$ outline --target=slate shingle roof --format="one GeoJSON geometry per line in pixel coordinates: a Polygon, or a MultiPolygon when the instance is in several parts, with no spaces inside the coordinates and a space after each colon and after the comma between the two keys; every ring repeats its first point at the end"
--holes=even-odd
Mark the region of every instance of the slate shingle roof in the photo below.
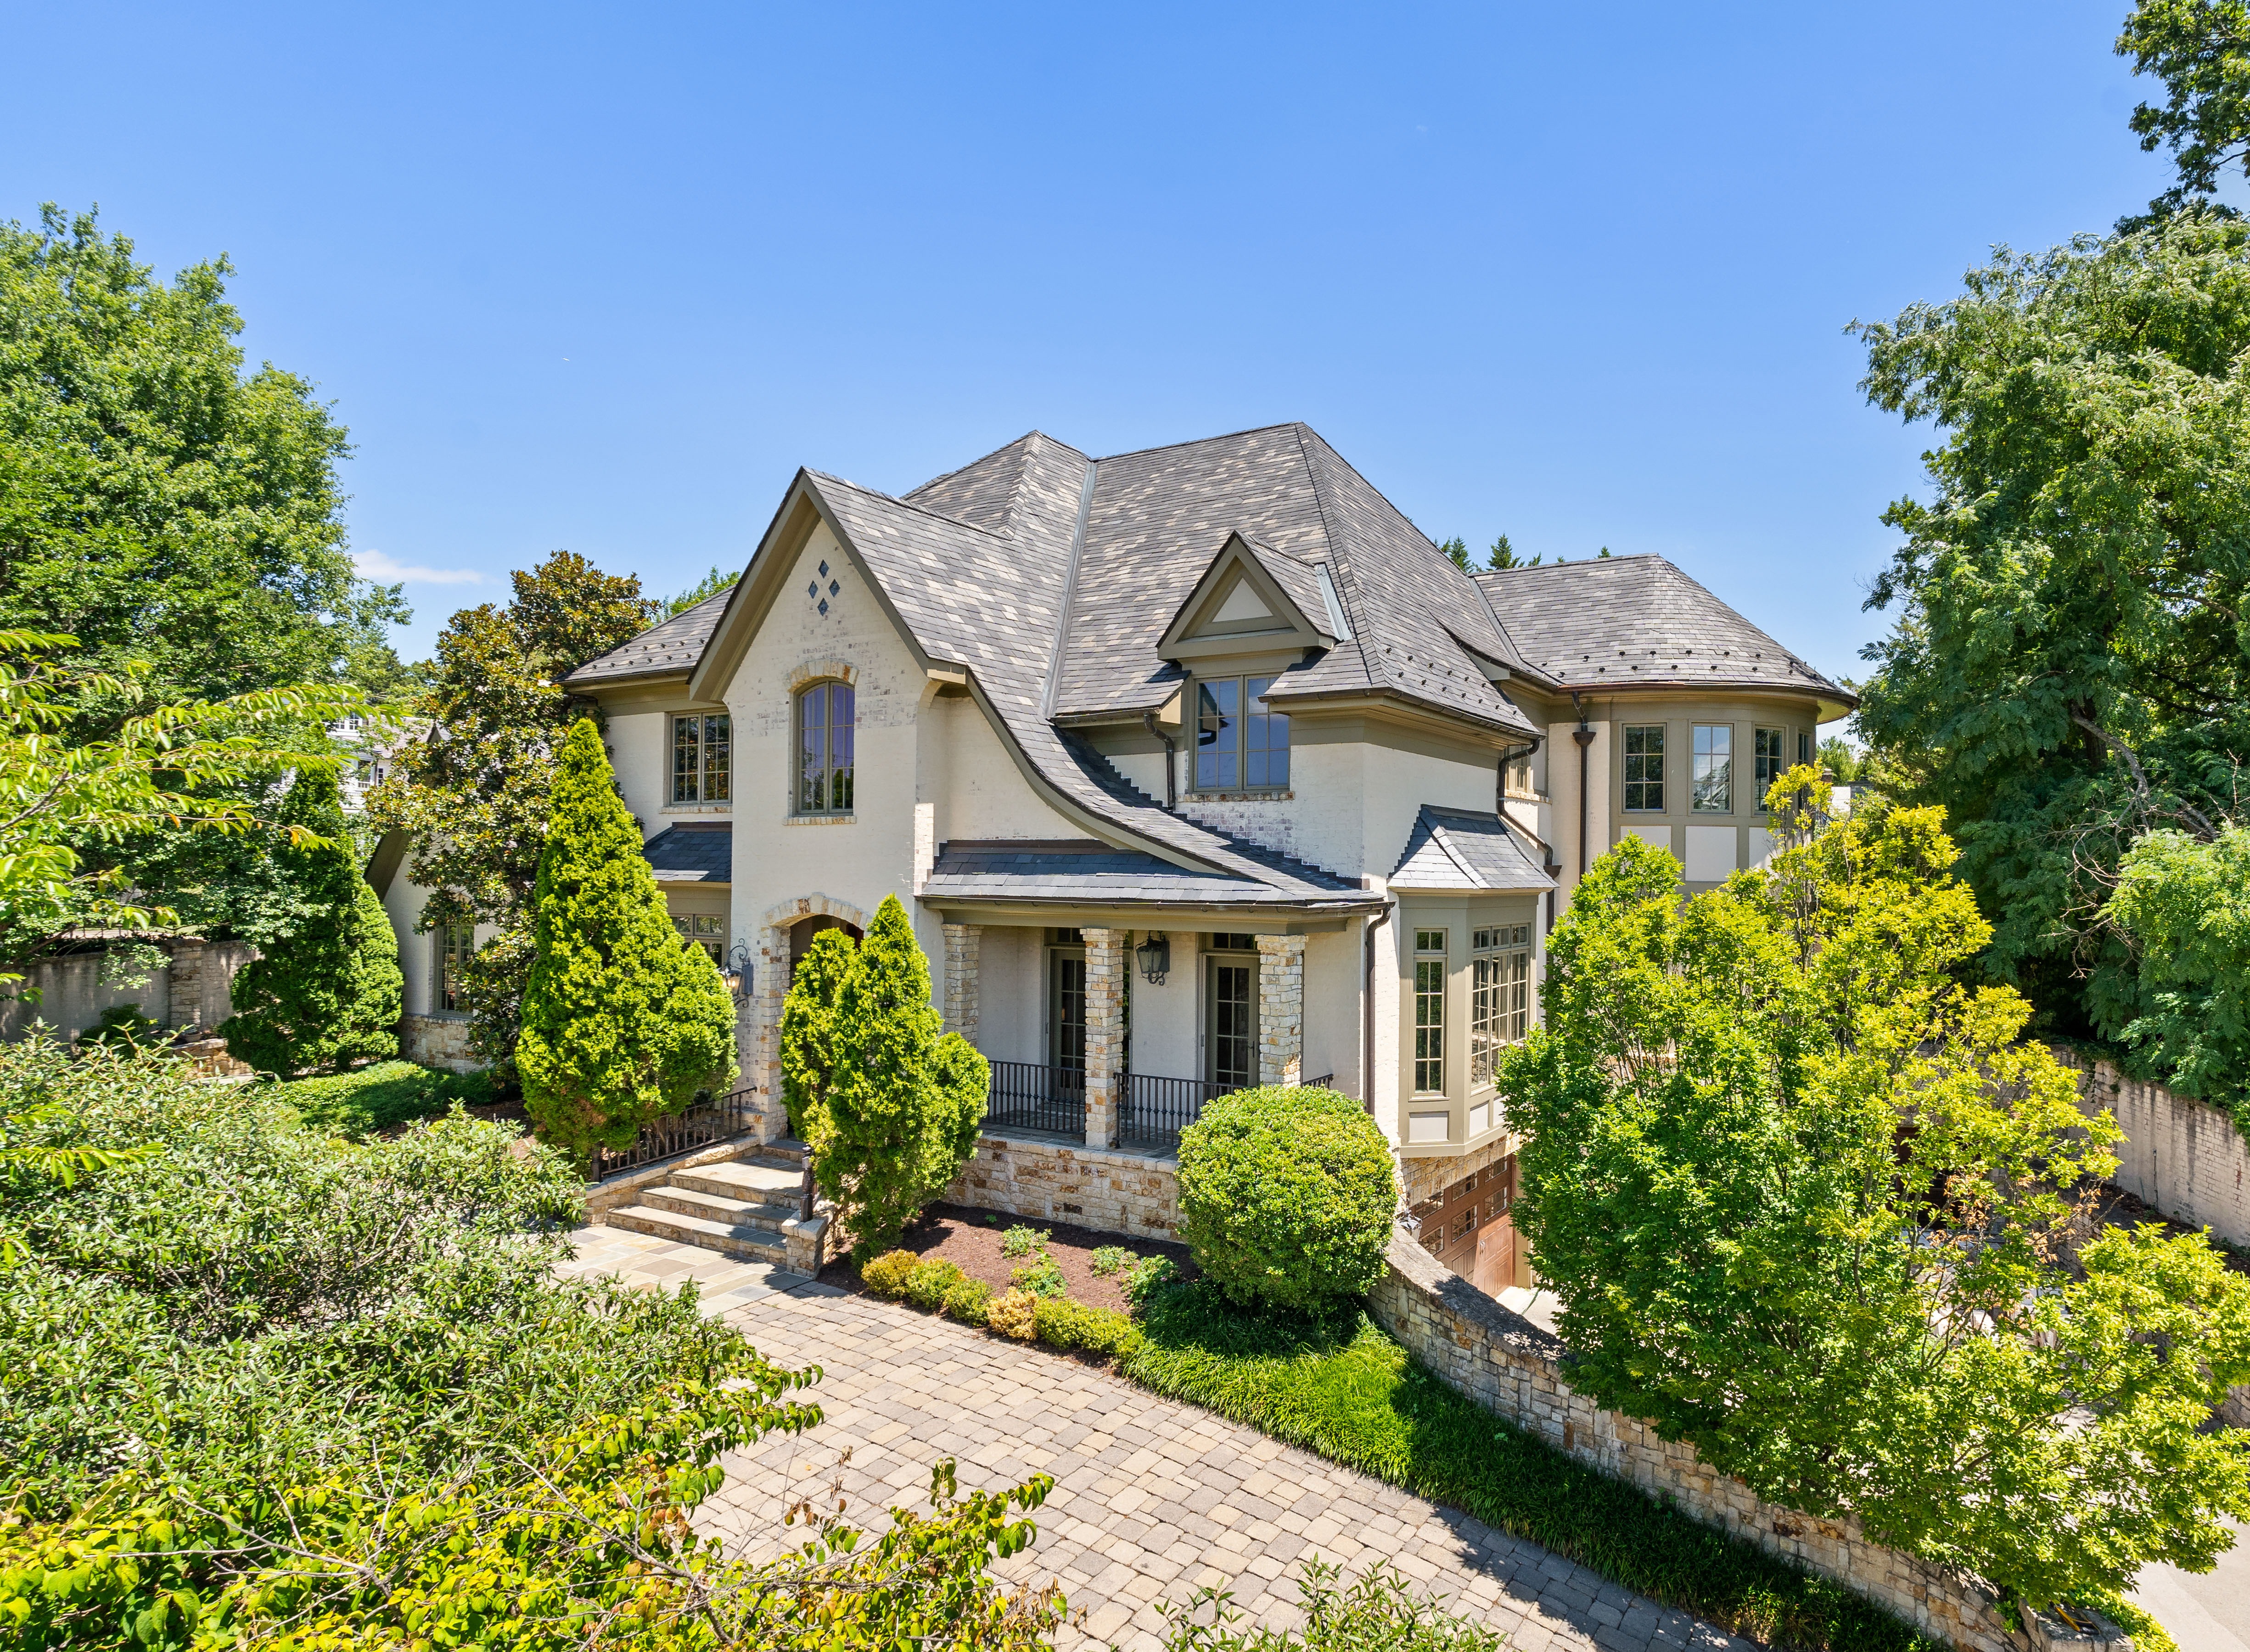
{"type": "Polygon", "coordinates": [[[1532,859],[1522,838],[1495,814],[1424,805],[1388,885],[1392,888],[1485,889],[1515,891],[1543,891],[1556,886],[1532,859]]]}
{"type": "Polygon", "coordinates": [[[1527,666],[1564,688],[1670,687],[1793,688],[1850,706],[1857,697],[1815,670],[1660,555],[1639,555],[1481,573],[1478,577],[1527,666]]]}
{"type": "Polygon", "coordinates": [[[677,823],[643,845],[643,853],[659,883],[678,882],[731,883],[732,829],[727,823],[677,823]]]}
{"type": "Polygon", "coordinates": [[[625,644],[571,672],[565,681],[571,687],[614,682],[638,676],[684,674],[692,669],[717,626],[733,588],[729,587],[628,640],[625,644]]]}
{"type": "Polygon", "coordinates": [[[1074,842],[1011,840],[951,841],[942,845],[921,896],[931,901],[1015,901],[1108,905],[1144,903],[1233,905],[1286,902],[1288,895],[1271,884],[1253,878],[1188,870],[1151,854],[1122,850],[1090,840],[1074,842]]]}

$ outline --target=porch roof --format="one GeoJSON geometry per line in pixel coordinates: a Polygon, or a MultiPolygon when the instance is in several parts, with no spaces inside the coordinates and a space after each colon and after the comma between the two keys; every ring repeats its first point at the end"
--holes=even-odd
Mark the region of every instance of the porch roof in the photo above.
{"type": "Polygon", "coordinates": [[[1531,858],[1516,832],[1497,813],[1456,810],[1424,805],[1389,886],[1393,888],[1474,889],[1534,892],[1557,887],[1531,858]]]}
{"type": "Polygon", "coordinates": [[[1298,867],[1308,877],[1294,890],[1242,876],[1184,868],[1146,852],[1123,850],[1094,840],[956,840],[942,844],[921,897],[929,902],[1029,902],[1074,906],[1172,905],[1356,909],[1368,902],[1362,891],[1309,867],[1298,867]]]}
{"type": "Polygon", "coordinates": [[[732,829],[729,824],[716,822],[678,823],[645,842],[643,852],[659,883],[692,882],[731,884],[732,829]]]}

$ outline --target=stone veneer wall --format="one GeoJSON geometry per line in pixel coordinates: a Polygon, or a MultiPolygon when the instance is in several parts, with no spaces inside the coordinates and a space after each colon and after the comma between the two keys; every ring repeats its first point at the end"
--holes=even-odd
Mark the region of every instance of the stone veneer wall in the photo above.
{"type": "Polygon", "coordinates": [[[1696,1519],[1718,1526],[1798,1566],[1839,1580],[1931,1634],[1973,1652],[2011,1652],[2026,1646],[2068,1646],[2081,1652],[2128,1652],[2132,1642],[2104,1623],[2095,1638],[2054,1636],[2055,1625],[2030,1642],[2011,1632],[1994,1614],[1992,1597],[1975,1582],[1869,1542],[1850,1523],[1817,1519],[1763,1501],[1745,1485],[1712,1469],[1687,1445],[1665,1441],[1640,1420],[1600,1407],[1571,1390],[1560,1374],[1563,1344],[1447,1270],[1402,1234],[1393,1234],[1385,1277],[1369,1298],[1377,1321],[1451,1386],[1534,1433],[1569,1455],[1670,1500],[1696,1519]]]}
{"type": "Polygon", "coordinates": [[[1453,1156],[1406,1158],[1399,1162],[1403,1200],[1410,1210],[1469,1174],[1504,1160],[1518,1146],[1518,1139],[1512,1132],[1503,1131],[1498,1137],[1465,1153],[1453,1156]]]}
{"type": "Polygon", "coordinates": [[[987,1130],[963,1172],[942,1195],[943,1202],[1128,1234],[1172,1239],[1179,1220],[1175,1162],[1114,1149],[1096,1149],[1020,1133],[987,1130]]]}
{"type": "Polygon", "coordinates": [[[403,1017],[399,1029],[401,1054],[404,1059],[424,1066],[438,1067],[461,1073],[476,1070],[486,1064],[475,1059],[469,1046],[470,1020],[460,1017],[437,1017],[411,1014],[403,1017]]]}
{"type": "Polygon", "coordinates": [[[2055,1047],[2058,1057],[2080,1074],[2081,1107],[2089,1114],[2109,1108],[2127,1137],[2115,1147],[2121,1163],[2115,1183],[2172,1220],[2190,1227],[2208,1227],[2232,1245],[2250,1248],[2250,1148],[2227,1111],[2173,1093],[2159,1085],[2129,1079],[2108,1060],[2091,1060],[2067,1047],[2055,1047]]]}

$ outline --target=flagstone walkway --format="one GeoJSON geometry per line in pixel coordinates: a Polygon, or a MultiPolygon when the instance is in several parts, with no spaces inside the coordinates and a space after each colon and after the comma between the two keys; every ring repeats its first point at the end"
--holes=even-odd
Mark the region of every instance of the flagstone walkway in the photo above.
{"type": "Polygon", "coordinates": [[[617,1274],[631,1283],[671,1288],[693,1278],[707,1306],[740,1325],[763,1354],[786,1365],[821,1365],[825,1376],[810,1392],[826,1420],[808,1435],[778,1437],[729,1461],[728,1483],[697,1520],[758,1556],[780,1549],[786,1504],[840,1477],[851,1518],[880,1531],[889,1505],[922,1506],[935,1460],[955,1456],[961,1486],[998,1488],[1044,1471],[1057,1479],[1032,1548],[1000,1568],[1012,1581],[1059,1580],[1078,1621],[1065,1647],[1154,1649],[1161,1643],[1160,1600],[1184,1600],[1201,1585],[1232,1590],[1236,1607],[1258,1621],[1294,1624],[1300,1561],[1315,1554],[1356,1573],[1382,1560],[1508,1635],[1516,1649],[1749,1649],[1754,1644],[1630,1593],[1544,1550],[1189,1405],[1166,1400],[1077,1360],[791,1275],[620,1229],[582,1229],[571,1272],[617,1274]]]}

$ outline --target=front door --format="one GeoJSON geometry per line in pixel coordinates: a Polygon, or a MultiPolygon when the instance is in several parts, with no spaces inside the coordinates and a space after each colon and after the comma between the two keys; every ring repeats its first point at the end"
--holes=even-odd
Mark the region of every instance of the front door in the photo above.
{"type": "Polygon", "coordinates": [[[1238,1087],[1250,1087],[1257,1082],[1256,963],[1213,953],[1207,957],[1205,1046],[1207,1077],[1212,1083],[1238,1087]]]}

